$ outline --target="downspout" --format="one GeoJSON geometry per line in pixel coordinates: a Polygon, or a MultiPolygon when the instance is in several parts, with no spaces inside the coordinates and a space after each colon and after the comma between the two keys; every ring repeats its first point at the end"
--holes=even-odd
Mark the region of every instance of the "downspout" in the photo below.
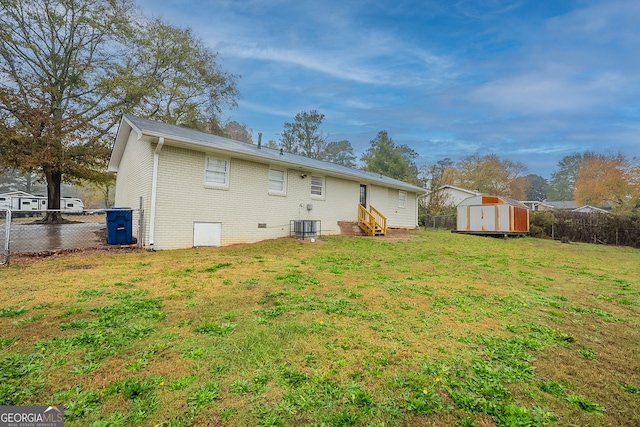
{"type": "Polygon", "coordinates": [[[156,212],[157,183],[158,175],[159,154],[163,146],[164,142],[164,137],[159,137],[158,143],[154,152],[152,181],[151,196],[150,217],[149,222],[149,244],[150,246],[149,251],[154,251],[154,235],[156,212]]]}
{"type": "MultiPolygon", "coordinates": [[[[424,193],[420,195],[416,192],[415,221],[416,221],[417,229],[420,229],[420,223],[419,212],[421,204],[421,198],[427,195],[429,193],[424,193]]],[[[425,230],[426,228],[426,221],[425,223],[425,230]]]]}

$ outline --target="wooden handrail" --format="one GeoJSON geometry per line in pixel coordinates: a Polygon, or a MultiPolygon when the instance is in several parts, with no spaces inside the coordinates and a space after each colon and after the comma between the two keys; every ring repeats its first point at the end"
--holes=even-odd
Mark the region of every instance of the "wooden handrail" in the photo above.
{"type": "Polygon", "coordinates": [[[387,217],[384,215],[382,213],[372,206],[370,206],[370,209],[374,217],[377,224],[381,229],[382,230],[382,234],[386,235],[387,231],[387,217]]]}
{"type": "Polygon", "coordinates": [[[387,218],[379,211],[372,206],[370,207],[371,211],[367,210],[365,207],[359,204],[358,207],[358,224],[366,233],[372,236],[379,235],[386,235],[387,229],[387,218]]]}

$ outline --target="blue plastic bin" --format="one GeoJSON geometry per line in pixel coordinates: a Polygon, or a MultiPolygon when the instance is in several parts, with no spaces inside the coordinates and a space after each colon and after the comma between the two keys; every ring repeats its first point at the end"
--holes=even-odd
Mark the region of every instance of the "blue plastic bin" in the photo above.
{"type": "Polygon", "coordinates": [[[133,243],[132,230],[132,208],[111,208],[109,209],[105,209],[107,229],[107,241],[109,245],[128,244],[133,243]]]}

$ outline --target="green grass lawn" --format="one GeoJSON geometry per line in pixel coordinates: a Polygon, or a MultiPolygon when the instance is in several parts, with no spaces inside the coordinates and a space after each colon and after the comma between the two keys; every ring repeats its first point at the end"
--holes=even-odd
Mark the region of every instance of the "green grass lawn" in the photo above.
{"type": "Polygon", "coordinates": [[[422,230],[395,238],[325,237],[313,243],[287,239],[231,247],[120,254],[70,255],[0,267],[0,405],[64,405],[67,426],[504,426],[640,426],[640,250],[583,244],[570,244],[527,238],[505,240],[422,230]]]}

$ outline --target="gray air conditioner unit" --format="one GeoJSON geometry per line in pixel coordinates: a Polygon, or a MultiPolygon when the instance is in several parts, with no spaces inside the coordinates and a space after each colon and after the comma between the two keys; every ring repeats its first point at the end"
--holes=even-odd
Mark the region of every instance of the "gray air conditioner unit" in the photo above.
{"type": "Polygon", "coordinates": [[[293,220],[294,230],[294,236],[298,238],[315,237],[317,232],[317,224],[316,226],[317,221],[313,220],[293,220]]]}

